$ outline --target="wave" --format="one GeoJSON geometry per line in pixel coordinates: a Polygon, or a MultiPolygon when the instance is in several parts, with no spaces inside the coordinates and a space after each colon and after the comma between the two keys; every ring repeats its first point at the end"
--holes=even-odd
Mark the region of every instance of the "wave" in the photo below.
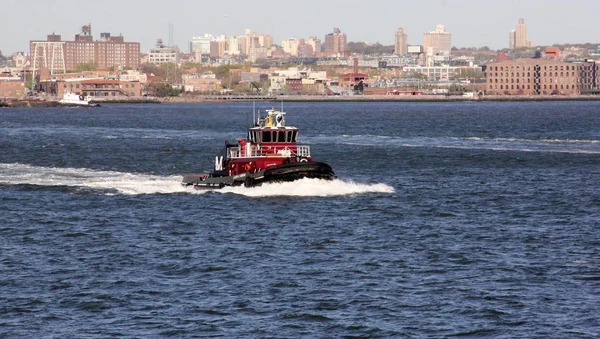
{"type": "Polygon", "coordinates": [[[191,187],[185,187],[181,185],[182,176],[166,176],[94,170],[82,168],[62,168],[34,166],[16,163],[17,164],[0,164],[0,185],[22,185],[83,187],[109,194],[137,195],[146,194],[175,194],[179,193],[194,194],[204,194],[208,192],[213,192],[222,194],[229,193],[250,197],[291,196],[320,197],[329,196],[352,195],[371,193],[393,193],[394,189],[390,186],[385,184],[364,184],[337,179],[332,181],[325,181],[317,179],[304,179],[293,182],[283,183],[272,183],[253,188],[237,187],[228,187],[218,190],[197,190],[191,187]]]}
{"type": "Polygon", "coordinates": [[[313,143],[335,143],[343,145],[360,146],[405,147],[417,148],[421,147],[434,148],[477,150],[506,151],[529,152],[558,153],[589,154],[600,154],[600,140],[590,139],[543,139],[509,138],[465,137],[396,137],[376,135],[342,135],[335,137],[314,137],[309,140],[313,143]]]}
{"type": "Polygon", "coordinates": [[[549,143],[553,144],[558,143],[565,143],[570,144],[568,143],[583,144],[600,144],[600,140],[578,139],[537,139],[515,138],[493,138],[471,137],[466,137],[462,138],[454,137],[452,139],[463,140],[486,141],[514,142],[518,142],[549,143]]]}
{"type": "Polygon", "coordinates": [[[162,176],[127,173],[112,171],[103,171],[80,168],[67,168],[41,167],[22,164],[0,164],[0,184],[14,185],[62,186],[85,187],[97,190],[106,190],[108,195],[112,192],[131,195],[140,194],[175,193],[183,193],[187,192],[180,182],[181,176],[162,176]]]}
{"type": "Polygon", "coordinates": [[[43,127],[16,127],[8,128],[0,127],[0,132],[4,133],[11,136],[30,135],[34,134],[47,136],[62,135],[74,135],[82,137],[109,139],[185,139],[200,139],[205,140],[233,138],[232,133],[221,132],[217,132],[210,130],[186,130],[164,129],[136,128],[121,128],[99,127],[75,127],[53,126],[45,126],[43,127]]]}

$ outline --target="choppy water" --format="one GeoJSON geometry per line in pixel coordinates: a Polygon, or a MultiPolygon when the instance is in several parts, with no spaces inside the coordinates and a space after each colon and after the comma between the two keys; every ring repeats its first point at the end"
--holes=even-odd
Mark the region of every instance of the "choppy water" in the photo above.
{"type": "Polygon", "coordinates": [[[209,169],[225,141],[241,138],[253,105],[244,103],[210,104],[113,105],[94,109],[0,109],[0,338],[69,338],[94,337],[356,338],[486,337],[593,338],[600,337],[600,104],[596,102],[554,102],[544,103],[286,103],[288,124],[301,128],[301,140],[312,147],[313,158],[331,163],[339,178],[333,182],[307,180],[248,189],[240,187],[211,192],[197,192],[180,186],[182,174],[209,169]]]}

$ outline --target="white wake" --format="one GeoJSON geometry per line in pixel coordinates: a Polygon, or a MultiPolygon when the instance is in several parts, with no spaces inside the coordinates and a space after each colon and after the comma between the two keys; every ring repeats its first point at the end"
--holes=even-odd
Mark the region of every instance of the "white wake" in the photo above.
{"type": "Polygon", "coordinates": [[[316,179],[304,179],[287,183],[274,183],[252,188],[238,187],[228,187],[218,190],[196,190],[190,187],[185,187],[181,185],[182,176],[162,176],[146,174],[138,174],[110,171],[104,171],[81,168],[59,168],[34,166],[23,164],[0,164],[0,185],[16,185],[27,184],[41,186],[58,186],[79,187],[104,190],[109,194],[119,193],[129,195],[152,194],[173,194],[178,193],[201,194],[209,192],[238,194],[250,197],[285,196],[314,196],[321,197],[328,196],[351,195],[367,193],[393,193],[395,189],[385,184],[363,184],[338,179],[331,181],[327,181],[316,179]]]}
{"type": "Polygon", "coordinates": [[[348,195],[352,195],[368,193],[393,193],[394,189],[390,186],[385,184],[362,184],[338,179],[330,181],[304,178],[293,182],[273,183],[264,184],[260,186],[251,188],[239,187],[225,187],[218,192],[227,193],[233,193],[253,197],[284,196],[301,196],[306,197],[313,196],[318,197],[348,195]]]}
{"type": "Polygon", "coordinates": [[[42,186],[64,186],[83,187],[106,190],[115,190],[119,193],[132,195],[139,194],[174,193],[186,192],[186,190],[180,183],[181,177],[177,176],[160,176],[141,174],[135,174],[111,171],[102,171],[79,168],[64,168],[42,167],[34,166],[23,164],[0,164],[0,184],[16,185],[21,184],[28,184],[42,186]]]}

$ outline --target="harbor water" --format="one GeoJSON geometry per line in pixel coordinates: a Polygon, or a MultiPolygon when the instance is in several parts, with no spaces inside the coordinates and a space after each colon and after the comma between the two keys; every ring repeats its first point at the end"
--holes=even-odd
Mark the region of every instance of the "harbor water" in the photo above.
{"type": "MultiPolygon", "coordinates": [[[[306,180],[251,188],[235,187],[212,191],[197,191],[180,185],[183,174],[209,171],[226,142],[242,138],[252,119],[253,103],[203,103],[115,104],[94,108],[0,108],[0,338],[453,338],[599,338],[600,330],[600,102],[558,102],[466,102],[442,103],[376,102],[284,103],[287,124],[300,128],[300,143],[310,146],[313,159],[331,164],[338,178],[332,181],[306,180]]],[[[282,104],[260,102],[255,108],[262,111],[282,104]]]]}

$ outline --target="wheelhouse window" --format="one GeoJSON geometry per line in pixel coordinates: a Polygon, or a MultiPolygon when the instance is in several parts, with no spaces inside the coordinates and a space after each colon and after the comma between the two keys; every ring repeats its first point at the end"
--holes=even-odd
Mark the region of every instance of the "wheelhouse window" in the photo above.
{"type": "Polygon", "coordinates": [[[271,142],[271,132],[269,131],[263,131],[262,136],[262,142],[271,142]]]}

